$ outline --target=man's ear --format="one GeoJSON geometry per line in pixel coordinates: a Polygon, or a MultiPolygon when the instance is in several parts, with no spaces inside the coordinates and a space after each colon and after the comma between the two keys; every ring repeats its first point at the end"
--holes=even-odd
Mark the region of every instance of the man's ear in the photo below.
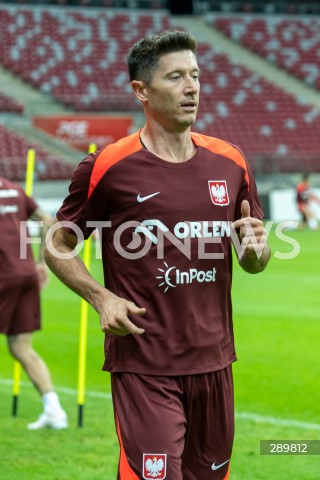
{"type": "Polygon", "coordinates": [[[131,85],[138,100],[139,100],[144,103],[145,102],[147,101],[148,97],[148,92],[144,82],[137,80],[133,80],[131,83],[131,85]]]}

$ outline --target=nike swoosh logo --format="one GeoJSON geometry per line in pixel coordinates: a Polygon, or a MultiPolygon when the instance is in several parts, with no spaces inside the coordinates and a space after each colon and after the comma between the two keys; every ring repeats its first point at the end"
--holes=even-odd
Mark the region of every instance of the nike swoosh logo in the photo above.
{"type": "Polygon", "coordinates": [[[158,192],[151,194],[147,196],[141,197],[139,192],[139,195],[138,193],[137,200],[140,204],[141,203],[153,197],[154,196],[159,194],[161,192],[158,192]]]}
{"type": "Polygon", "coordinates": [[[212,464],[211,469],[214,471],[219,469],[223,466],[228,463],[230,459],[229,459],[223,463],[219,464],[220,465],[215,465],[215,463],[212,464]]]}

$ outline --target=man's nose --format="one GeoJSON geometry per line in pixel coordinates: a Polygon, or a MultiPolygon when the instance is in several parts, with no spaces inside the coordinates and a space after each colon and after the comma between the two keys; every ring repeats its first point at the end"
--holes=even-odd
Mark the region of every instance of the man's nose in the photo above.
{"type": "Polygon", "coordinates": [[[193,78],[192,76],[187,76],[186,79],[185,89],[188,93],[190,92],[194,93],[198,93],[199,89],[199,85],[198,81],[193,78]]]}

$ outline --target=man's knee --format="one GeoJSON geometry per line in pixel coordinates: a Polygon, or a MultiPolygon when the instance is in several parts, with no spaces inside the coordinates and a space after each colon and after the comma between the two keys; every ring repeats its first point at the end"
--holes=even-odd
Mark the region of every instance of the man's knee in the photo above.
{"type": "Polygon", "coordinates": [[[26,359],[36,357],[36,355],[31,346],[31,338],[25,337],[21,337],[20,335],[8,336],[8,347],[10,352],[12,356],[18,360],[23,363],[26,359]]]}

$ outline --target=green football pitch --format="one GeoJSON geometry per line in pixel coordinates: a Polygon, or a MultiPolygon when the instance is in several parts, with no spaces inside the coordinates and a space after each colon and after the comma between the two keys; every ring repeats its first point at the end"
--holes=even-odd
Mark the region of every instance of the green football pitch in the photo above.
{"type": "MultiPolygon", "coordinates": [[[[302,231],[284,232],[300,244],[300,253],[293,259],[279,259],[279,254],[290,254],[294,246],[275,235],[274,230],[270,237],[273,257],[266,271],[258,275],[248,275],[235,264],[233,288],[234,324],[238,361],[234,365],[236,416],[236,430],[230,480],[320,480],[320,451],[315,455],[260,455],[260,440],[280,441],[287,440],[320,440],[320,347],[320,297],[319,292],[320,252],[320,232],[302,231]]],[[[77,428],[77,393],[80,299],[52,276],[42,296],[44,328],[42,332],[35,334],[35,347],[48,363],[54,383],[69,417],[70,427],[67,431],[27,431],[26,424],[34,420],[41,411],[41,402],[35,390],[23,374],[17,418],[11,417],[13,362],[7,352],[4,335],[0,337],[1,362],[0,367],[0,480],[115,480],[118,457],[118,444],[114,430],[109,375],[101,370],[103,359],[103,335],[100,330],[97,316],[93,310],[89,310],[86,398],[83,428],[77,428]]],[[[98,261],[92,261],[92,273],[101,280],[101,267],[98,261]]]]}

